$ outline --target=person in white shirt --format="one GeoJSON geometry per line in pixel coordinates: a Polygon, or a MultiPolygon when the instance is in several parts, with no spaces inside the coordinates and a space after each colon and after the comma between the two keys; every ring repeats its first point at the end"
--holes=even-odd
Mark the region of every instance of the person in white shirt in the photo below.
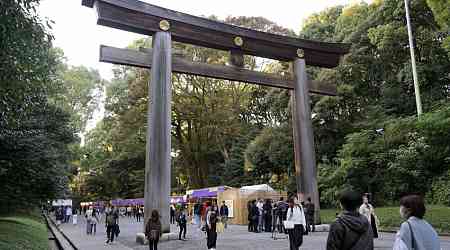
{"type": "Polygon", "coordinates": [[[93,207],[90,206],[88,210],[87,210],[85,215],[86,219],[86,233],[89,234],[87,235],[92,234],[92,228],[93,212],[93,207]]]}
{"type": "Polygon", "coordinates": [[[301,204],[296,204],[294,199],[289,199],[289,207],[287,213],[287,222],[285,226],[288,231],[290,244],[290,250],[298,250],[301,245],[302,245],[303,241],[303,233],[306,227],[306,221],[303,208],[301,204]],[[293,228],[291,227],[293,223],[293,228]]]}
{"type": "Polygon", "coordinates": [[[258,198],[258,201],[256,205],[258,209],[258,225],[257,230],[258,232],[262,232],[263,230],[263,207],[264,205],[262,200],[258,198]]]}
{"type": "Polygon", "coordinates": [[[70,220],[71,215],[72,217],[72,210],[71,206],[69,206],[66,208],[65,221],[67,224],[70,220]]]}

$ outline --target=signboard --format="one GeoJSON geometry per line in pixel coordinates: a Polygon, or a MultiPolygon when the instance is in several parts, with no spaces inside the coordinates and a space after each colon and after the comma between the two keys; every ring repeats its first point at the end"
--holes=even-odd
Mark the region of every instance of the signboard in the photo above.
{"type": "Polygon", "coordinates": [[[225,204],[227,205],[228,209],[228,217],[230,218],[234,217],[234,201],[232,200],[225,200],[225,204]]]}

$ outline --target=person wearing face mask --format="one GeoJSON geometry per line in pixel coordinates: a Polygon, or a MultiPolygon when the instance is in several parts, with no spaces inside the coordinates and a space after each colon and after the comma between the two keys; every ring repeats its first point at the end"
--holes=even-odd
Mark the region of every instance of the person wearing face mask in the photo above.
{"type": "Polygon", "coordinates": [[[423,197],[416,195],[410,195],[403,197],[400,201],[400,214],[402,218],[407,220],[401,224],[400,230],[397,234],[393,250],[410,250],[412,249],[417,250],[440,250],[440,243],[438,235],[434,228],[425,220],[423,218],[425,214],[426,210],[424,203],[423,197]]]}

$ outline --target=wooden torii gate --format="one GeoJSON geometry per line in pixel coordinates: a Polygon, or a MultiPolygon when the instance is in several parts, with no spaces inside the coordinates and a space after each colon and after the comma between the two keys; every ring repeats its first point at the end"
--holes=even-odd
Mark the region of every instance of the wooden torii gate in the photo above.
{"type": "Polygon", "coordinates": [[[312,125],[309,93],[328,95],[336,95],[336,86],[314,81],[309,81],[306,72],[306,65],[332,68],[338,65],[341,56],[348,52],[350,44],[325,43],[272,34],[239,27],[166,9],[136,0],[82,0],[82,5],[97,9],[97,24],[128,31],[153,36],[153,49],[140,51],[100,46],[100,61],[118,64],[147,68],[151,68],[151,79],[149,85],[149,96],[146,166],[145,171],[145,222],[153,209],[159,209],[164,232],[169,232],[169,202],[171,174],[171,73],[176,72],[282,88],[291,90],[295,160],[296,181],[300,199],[311,196],[317,208],[317,216],[319,211],[319,199],[312,125]],[[233,66],[215,65],[193,62],[172,54],[171,40],[221,50],[230,51],[230,62],[233,66]],[[247,70],[243,68],[243,58],[244,54],[284,61],[293,62],[293,75],[284,76],[247,70]]]}

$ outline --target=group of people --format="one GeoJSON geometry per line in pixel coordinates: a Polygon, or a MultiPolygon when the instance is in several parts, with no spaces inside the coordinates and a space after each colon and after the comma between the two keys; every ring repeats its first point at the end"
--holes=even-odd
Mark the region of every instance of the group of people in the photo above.
{"type": "MultiPolygon", "coordinates": [[[[341,193],[339,200],[343,211],[331,225],[327,241],[327,250],[349,249],[370,250],[374,250],[374,238],[378,238],[377,219],[373,207],[369,202],[368,197],[362,198],[360,194],[352,190],[348,190],[341,193]]],[[[431,225],[423,219],[426,211],[423,197],[416,195],[410,195],[403,197],[400,201],[400,216],[406,221],[401,224],[400,230],[397,234],[394,244],[394,250],[407,250],[411,249],[418,250],[440,250],[440,241],[437,233],[431,225]]]]}
{"type": "Polygon", "coordinates": [[[130,218],[133,217],[138,222],[140,222],[144,215],[144,208],[141,206],[127,206],[129,207],[125,207],[124,216],[126,216],[130,218]]]}
{"type": "MultiPolygon", "coordinates": [[[[374,239],[378,237],[378,220],[373,207],[369,202],[369,198],[351,190],[348,190],[341,193],[339,199],[343,212],[337,216],[336,220],[331,225],[327,240],[326,250],[374,250],[374,239]]],[[[306,203],[300,202],[295,197],[291,197],[286,204],[282,197],[278,202],[274,203],[267,199],[263,204],[262,200],[255,201],[251,201],[248,206],[249,214],[249,231],[254,232],[277,230],[288,234],[290,250],[298,250],[303,242],[303,237],[309,230],[314,231],[314,218],[315,208],[309,197],[306,203]],[[272,224],[268,223],[272,220],[272,224]]],[[[423,219],[426,210],[425,207],[423,197],[416,195],[404,196],[400,201],[400,215],[406,221],[401,226],[400,230],[396,236],[394,246],[394,250],[440,250],[440,244],[438,235],[431,225],[423,219]]]]}
{"type": "MultiPolygon", "coordinates": [[[[194,224],[200,229],[206,233],[207,239],[206,245],[208,249],[215,250],[216,248],[218,225],[222,225],[226,228],[227,219],[229,211],[227,206],[224,201],[219,210],[217,204],[209,201],[204,203],[203,206],[198,200],[194,206],[193,217],[194,224]]],[[[160,217],[158,210],[153,210],[150,218],[146,223],[145,234],[149,242],[149,246],[150,250],[157,250],[158,244],[162,231],[160,217]]],[[[170,223],[173,224],[177,223],[179,227],[179,240],[186,240],[187,225],[189,218],[187,209],[183,204],[177,208],[172,204],[170,207],[170,223]]]]}
{"type": "MultiPolygon", "coordinates": [[[[310,231],[314,231],[314,220],[315,206],[308,197],[306,203],[300,202],[294,197],[289,198],[286,203],[282,197],[276,203],[271,200],[264,200],[258,199],[250,202],[248,206],[249,214],[249,232],[271,232],[275,230],[289,235],[289,242],[290,250],[298,250],[303,243],[303,237],[310,231]]],[[[369,202],[369,198],[351,190],[346,190],[340,194],[339,199],[342,211],[331,225],[327,238],[326,249],[331,250],[351,249],[358,250],[374,250],[374,239],[378,237],[378,220],[374,208],[369,202]]],[[[423,197],[416,195],[404,196],[400,201],[400,215],[406,221],[401,226],[394,243],[394,250],[440,250],[440,244],[438,235],[431,225],[423,219],[426,211],[423,197]]],[[[206,245],[208,249],[216,250],[218,224],[225,226],[229,211],[224,201],[219,209],[216,203],[210,202],[202,204],[198,202],[194,205],[193,214],[193,223],[206,233],[207,239],[206,245]]],[[[145,226],[145,234],[148,239],[150,250],[157,250],[158,245],[162,232],[159,210],[153,210],[145,226]]],[[[119,210],[109,205],[105,210],[105,226],[107,230],[107,244],[112,243],[120,231],[118,226],[119,222],[119,210]]],[[[177,208],[170,206],[171,223],[177,223],[180,229],[179,234],[179,240],[186,240],[187,225],[189,216],[186,207],[183,205],[177,208]]],[[[96,225],[100,220],[99,210],[89,207],[85,214],[87,221],[87,234],[96,234],[96,225]]],[[[63,208],[58,208],[55,213],[59,217],[63,212],[63,208]]]]}
{"type": "Polygon", "coordinates": [[[87,207],[84,211],[84,216],[86,219],[86,235],[95,235],[97,230],[97,224],[101,223],[102,214],[104,214],[105,221],[104,222],[106,230],[107,236],[106,244],[112,244],[116,236],[117,238],[120,232],[119,223],[120,212],[118,208],[113,206],[108,205],[103,209],[101,210],[92,206],[87,207]]]}
{"type": "MultiPolygon", "coordinates": [[[[53,208],[55,213],[55,217],[57,222],[57,224],[64,223],[69,223],[72,216],[73,211],[71,206],[58,206],[60,207],[53,208]]],[[[76,215],[76,210],[75,213],[76,215]]],[[[75,219],[76,221],[76,216],[75,219]]]]}
{"type": "MultiPolygon", "coordinates": [[[[247,206],[248,212],[248,231],[257,233],[262,232],[271,232],[276,231],[280,233],[287,233],[283,224],[283,222],[287,220],[288,214],[289,202],[284,201],[284,197],[280,197],[279,201],[276,202],[270,199],[266,199],[264,202],[262,199],[254,200],[250,201],[247,206]]],[[[315,231],[314,219],[315,207],[310,198],[308,198],[306,203],[301,203],[302,207],[305,217],[305,230],[310,231],[315,231]]],[[[291,198],[296,202],[295,198],[291,198]]]]}

